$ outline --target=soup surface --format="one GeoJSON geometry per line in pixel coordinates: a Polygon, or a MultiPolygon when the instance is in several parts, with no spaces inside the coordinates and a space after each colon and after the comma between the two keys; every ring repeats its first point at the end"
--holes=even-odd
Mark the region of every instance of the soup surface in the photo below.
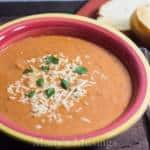
{"type": "Polygon", "coordinates": [[[86,133],[105,127],[111,123],[121,115],[126,109],[130,101],[132,93],[132,86],[130,77],[128,72],[122,63],[113,55],[105,49],[87,41],[78,38],[63,36],[50,36],[30,37],[19,41],[8,46],[5,50],[0,53],[0,113],[22,127],[29,130],[48,135],[57,135],[55,136],[64,135],[74,135],[86,133]]]}

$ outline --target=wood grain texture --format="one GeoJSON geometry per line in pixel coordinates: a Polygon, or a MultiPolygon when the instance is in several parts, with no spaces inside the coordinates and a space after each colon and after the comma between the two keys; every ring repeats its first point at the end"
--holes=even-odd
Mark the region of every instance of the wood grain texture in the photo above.
{"type": "MultiPolygon", "coordinates": [[[[115,138],[109,141],[102,143],[90,146],[89,147],[75,148],[73,149],[80,150],[149,150],[149,145],[146,133],[145,124],[144,118],[139,121],[139,122],[126,132],[115,138]]],[[[0,147],[5,147],[5,149],[15,148],[24,150],[29,149],[27,150],[33,149],[31,150],[36,150],[49,149],[36,145],[32,145],[18,141],[2,133],[0,133],[0,147]]],[[[50,148],[50,150],[52,150],[55,148],[50,148]]]]}
{"type": "Polygon", "coordinates": [[[36,2],[37,1],[29,1],[31,0],[25,1],[21,0],[17,2],[7,2],[7,0],[6,1],[0,2],[0,16],[16,16],[14,15],[21,16],[33,14],[42,13],[54,12],[69,13],[74,13],[88,0],[73,0],[66,2],[64,0],[62,1],[48,1],[50,0],[44,1],[40,0],[36,2]]]}

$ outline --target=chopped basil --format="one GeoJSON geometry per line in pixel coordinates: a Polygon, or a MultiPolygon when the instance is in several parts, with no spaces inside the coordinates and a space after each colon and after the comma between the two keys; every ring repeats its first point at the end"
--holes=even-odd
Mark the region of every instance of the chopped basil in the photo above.
{"type": "Polygon", "coordinates": [[[75,73],[82,74],[86,74],[88,72],[87,68],[86,68],[83,66],[77,66],[74,71],[75,73]]]}
{"type": "Polygon", "coordinates": [[[59,63],[59,59],[56,57],[52,55],[53,56],[49,56],[45,58],[45,63],[48,64],[52,63],[53,64],[58,64],[59,63]]]}
{"type": "Polygon", "coordinates": [[[33,91],[35,90],[31,91],[25,94],[25,96],[30,97],[28,98],[32,98],[35,94],[35,91],[33,91]]]}
{"type": "Polygon", "coordinates": [[[48,98],[55,94],[55,89],[53,88],[49,88],[44,91],[44,92],[47,98],[48,98]]]}
{"type": "Polygon", "coordinates": [[[70,85],[69,81],[67,80],[63,80],[65,79],[61,80],[61,85],[64,89],[68,89],[70,85]]]}
{"type": "Polygon", "coordinates": [[[23,72],[23,74],[32,73],[33,71],[33,69],[31,68],[26,68],[23,72]]]}
{"type": "Polygon", "coordinates": [[[36,85],[40,87],[42,87],[44,83],[44,79],[42,78],[40,78],[36,80],[36,85]]]}
{"type": "Polygon", "coordinates": [[[49,66],[41,66],[41,70],[44,71],[48,71],[49,70],[49,66]]]}

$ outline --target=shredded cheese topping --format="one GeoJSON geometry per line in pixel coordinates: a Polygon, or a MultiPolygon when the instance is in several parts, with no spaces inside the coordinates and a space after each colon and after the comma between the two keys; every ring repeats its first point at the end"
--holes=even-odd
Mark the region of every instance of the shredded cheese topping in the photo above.
{"type": "MultiPolygon", "coordinates": [[[[21,78],[13,83],[9,84],[7,90],[9,94],[9,98],[12,100],[16,100],[22,103],[29,104],[31,104],[32,112],[33,115],[38,117],[45,116],[50,120],[48,121],[55,121],[59,123],[61,123],[63,120],[61,113],[59,113],[59,107],[63,106],[68,112],[69,112],[76,102],[80,101],[81,97],[85,96],[87,93],[87,87],[92,85],[96,83],[94,81],[85,79],[82,75],[75,72],[74,71],[76,67],[83,64],[81,59],[78,55],[74,60],[70,60],[66,58],[62,53],[58,55],[54,55],[55,57],[59,59],[58,65],[53,63],[48,64],[48,68],[44,68],[48,70],[41,70],[41,66],[45,66],[45,59],[48,57],[53,56],[50,54],[42,57],[34,58],[27,60],[26,59],[26,64],[31,68],[27,70],[26,69],[26,74],[22,74],[21,78]],[[60,84],[61,79],[66,80],[70,83],[70,85],[68,89],[64,89],[60,84]],[[55,90],[50,97],[46,97],[45,93],[44,91],[49,88],[53,88],[55,90]],[[40,77],[40,80],[42,77],[42,81],[38,84],[42,86],[37,86],[37,81],[40,77]]],[[[88,119],[82,118],[80,119],[82,120],[89,123],[88,119]]],[[[79,108],[75,111],[77,112],[81,111],[82,108],[79,108]]],[[[41,128],[39,125],[35,128],[41,128]]],[[[68,117],[72,118],[72,116],[68,117]]]]}

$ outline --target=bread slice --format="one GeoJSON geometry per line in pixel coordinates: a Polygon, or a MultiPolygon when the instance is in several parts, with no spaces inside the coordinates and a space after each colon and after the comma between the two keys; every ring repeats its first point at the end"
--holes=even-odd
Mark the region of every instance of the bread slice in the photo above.
{"type": "Polygon", "coordinates": [[[118,29],[118,30],[125,31],[130,30],[130,18],[135,9],[141,5],[150,4],[150,0],[112,0],[107,2],[100,8],[99,13],[98,21],[101,22],[108,24],[118,29]]]}
{"type": "Polygon", "coordinates": [[[146,5],[144,6],[138,7],[134,13],[133,14],[131,18],[131,28],[132,30],[135,34],[143,43],[144,44],[149,47],[150,47],[150,5],[146,5]]]}
{"type": "Polygon", "coordinates": [[[150,5],[144,5],[146,6],[139,7],[136,12],[137,16],[137,17],[139,20],[145,27],[146,28],[150,30],[150,5]]]}

